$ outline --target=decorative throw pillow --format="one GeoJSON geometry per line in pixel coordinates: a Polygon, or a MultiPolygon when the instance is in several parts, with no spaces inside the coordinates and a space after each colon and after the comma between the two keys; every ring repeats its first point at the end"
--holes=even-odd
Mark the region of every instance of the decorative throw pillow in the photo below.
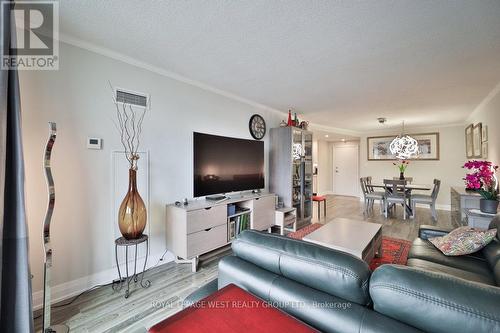
{"type": "Polygon", "coordinates": [[[473,253],[483,248],[491,242],[495,237],[498,229],[492,229],[486,230],[473,228],[468,226],[464,226],[455,229],[445,236],[439,237],[429,238],[429,241],[445,255],[448,256],[459,256],[473,253]]]}

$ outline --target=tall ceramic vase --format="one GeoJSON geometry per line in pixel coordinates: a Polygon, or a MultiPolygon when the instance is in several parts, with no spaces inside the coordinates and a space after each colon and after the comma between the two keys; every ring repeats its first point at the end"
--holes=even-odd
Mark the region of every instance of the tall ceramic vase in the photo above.
{"type": "Polygon", "coordinates": [[[136,239],[141,237],[146,225],[147,217],[146,207],[137,189],[137,184],[136,177],[137,171],[132,168],[129,171],[129,185],[127,193],[120,206],[118,217],[119,229],[124,238],[129,239],[136,239]]]}

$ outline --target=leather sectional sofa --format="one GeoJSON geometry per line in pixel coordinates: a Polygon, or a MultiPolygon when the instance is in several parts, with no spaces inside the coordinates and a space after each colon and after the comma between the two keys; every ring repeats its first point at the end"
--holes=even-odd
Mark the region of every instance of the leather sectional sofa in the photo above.
{"type": "MultiPolygon", "coordinates": [[[[464,257],[443,258],[429,247],[426,238],[432,235],[440,235],[446,232],[430,227],[421,227],[419,239],[415,240],[407,266],[383,265],[372,273],[365,262],[349,254],[286,237],[253,231],[245,231],[232,243],[233,255],[220,260],[218,278],[199,289],[186,299],[187,304],[194,302],[229,284],[234,284],[271,303],[293,316],[323,332],[389,333],[394,332],[500,332],[500,297],[499,276],[500,242],[498,238],[477,255],[464,257]]],[[[500,218],[496,218],[490,227],[500,227],[500,218]]]]}
{"type": "MultiPolygon", "coordinates": [[[[410,250],[407,264],[408,266],[420,268],[429,271],[444,273],[467,280],[495,286],[500,286],[500,244],[497,231],[497,238],[481,250],[473,254],[455,257],[445,256],[428,241],[428,238],[440,236],[444,235],[452,230],[445,230],[431,226],[421,226],[419,230],[419,237],[415,239],[410,250]]],[[[491,223],[489,228],[496,228],[500,233],[500,217],[496,217],[491,223]]]]}

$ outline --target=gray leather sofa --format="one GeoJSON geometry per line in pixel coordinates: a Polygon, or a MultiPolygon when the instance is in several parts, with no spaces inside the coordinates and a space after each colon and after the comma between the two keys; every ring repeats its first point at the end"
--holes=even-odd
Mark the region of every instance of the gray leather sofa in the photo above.
{"type": "MultiPolygon", "coordinates": [[[[483,283],[489,285],[500,286],[500,242],[498,233],[496,238],[482,250],[470,255],[454,257],[446,256],[433,246],[427,238],[441,236],[447,234],[450,230],[446,230],[431,226],[421,226],[419,230],[419,236],[413,243],[409,253],[407,265],[411,267],[415,267],[430,271],[449,274],[466,280],[483,283]]],[[[489,229],[495,228],[500,231],[500,216],[496,216],[490,224],[489,229]]]]}
{"type": "Polygon", "coordinates": [[[185,303],[194,302],[227,285],[232,283],[269,302],[295,317],[323,332],[354,332],[358,333],[399,332],[500,332],[500,288],[418,268],[394,265],[383,265],[372,273],[365,262],[348,254],[294,239],[253,231],[244,231],[232,245],[234,256],[224,257],[219,264],[219,277],[189,296],[185,303]]]}

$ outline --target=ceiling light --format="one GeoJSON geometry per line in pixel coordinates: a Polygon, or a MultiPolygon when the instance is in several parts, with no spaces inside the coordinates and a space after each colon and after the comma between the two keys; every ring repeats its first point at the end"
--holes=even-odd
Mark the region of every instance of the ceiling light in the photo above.
{"type": "Polygon", "coordinates": [[[328,138],[330,136],[327,134],[326,133],[325,138],[328,138]]]}
{"type": "Polygon", "coordinates": [[[415,139],[408,135],[404,135],[404,122],[403,120],[402,130],[401,134],[394,138],[390,145],[390,149],[391,153],[395,155],[397,159],[401,159],[403,160],[408,159],[418,154],[418,143],[415,139]]]}
{"type": "Polygon", "coordinates": [[[347,140],[344,138],[342,138],[341,141],[344,142],[347,140]]]}

